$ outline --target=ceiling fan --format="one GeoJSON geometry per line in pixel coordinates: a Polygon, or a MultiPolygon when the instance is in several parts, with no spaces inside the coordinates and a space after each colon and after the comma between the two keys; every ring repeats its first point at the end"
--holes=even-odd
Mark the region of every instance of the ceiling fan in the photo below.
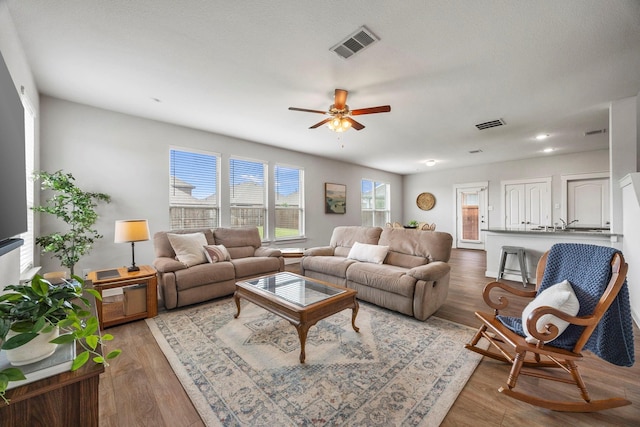
{"type": "Polygon", "coordinates": [[[330,106],[329,111],[324,111],[291,107],[288,110],[317,113],[331,116],[311,126],[309,129],[315,129],[326,123],[331,130],[338,132],[343,132],[352,127],[358,131],[364,129],[365,126],[355,120],[350,116],[388,112],[392,110],[389,105],[352,110],[350,110],[346,102],[348,91],[343,89],[335,89],[334,104],[330,106]]]}

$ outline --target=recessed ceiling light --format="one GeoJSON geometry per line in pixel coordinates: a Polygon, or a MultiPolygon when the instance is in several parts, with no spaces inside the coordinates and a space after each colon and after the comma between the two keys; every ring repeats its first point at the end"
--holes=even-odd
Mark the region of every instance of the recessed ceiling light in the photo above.
{"type": "Polygon", "coordinates": [[[535,137],[537,141],[539,141],[547,139],[550,136],[547,134],[540,134],[535,137]]]}
{"type": "Polygon", "coordinates": [[[545,148],[543,151],[543,152],[548,153],[553,152],[554,150],[554,148],[548,147],[550,148],[545,148]]]}
{"type": "Polygon", "coordinates": [[[426,166],[431,167],[435,165],[436,164],[436,160],[430,159],[432,160],[429,160],[425,162],[426,166]]]}

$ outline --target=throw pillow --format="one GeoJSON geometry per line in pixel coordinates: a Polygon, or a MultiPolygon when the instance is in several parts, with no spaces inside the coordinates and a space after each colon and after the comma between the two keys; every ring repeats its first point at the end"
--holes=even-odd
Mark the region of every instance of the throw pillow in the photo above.
{"type": "Polygon", "coordinates": [[[177,259],[188,267],[204,263],[207,261],[202,247],[208,243],[204,234],[205,233],[191,233],[181,234],[167,233],[167,236],[174,251],[177,259]]]}
{"type": "MultiPolygon", "coordinates": [[[[535,308],[547,306],[555,308],[574,317],[579,312],[579,302],[571,285],[568,280],[564,281],[551,286],[543,291],[532,301],[526,306],[522,313],[522,324],[526,337],[527,342],[532,343],[538,342],[528,331],[526,322],[529,315],[535,308]]],[[[569,325],[569,323],[551,314],[546,314],[539,319],[536,326],[538,330],[542,330],[546,324],[554,324],[559,330],[558,337],[569,325]]],[[[546,343],[554,340],[544,341],[546,343]]]]}
{"type": "Polygon", "coordinates": [[[355,242],[353,246],[350,250],[347,258],[354,259],[360,261],[381,264],[383,263],[387,255],[389,248],[389,246],[366,244],[355,242]]]}
{"type": "Polygon", "coordinates": [[[221,261],[228,261],[231,259],[230,255],[228,251],[224,245],[204,245],[204,253],[209,263],[213,263],[221,261]]]}

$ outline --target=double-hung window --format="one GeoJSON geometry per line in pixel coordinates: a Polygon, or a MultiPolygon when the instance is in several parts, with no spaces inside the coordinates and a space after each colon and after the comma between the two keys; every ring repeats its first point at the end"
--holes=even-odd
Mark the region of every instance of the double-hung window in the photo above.
{"type": "Polygon", "coordinates": [[[206,228],[215,228],[219,226],[219,208],[220,204],[219,195],[219,185],[220,155],[213,153],[176,148],[170,150],[170,223],[171,229],[206,228]]]}
{"type": "Polygon", "coordinates": [[[390,184],[378,182],[363,179],[361,183],[361,220],[363,226],[377,226],[381,227],[389,222],[390,214],[390,184]]]}
{"type": "Polygon", "coordinates": [[[251,226],[256,226],[259,230],[261,238],[266,238],[264,228],[266,223],[267,189],[266,177],[267,175],[267,165],[265,162],[236,158],[231,158],[229,165],[230,207],[230,223],[231,227],[251,226]]]}
{"type": "Polygon", "coordinates": [[[275,189],[275,238],[278,239],[298,238],[304,236],[304,208],[303,203],[304,173],[303,169],[290,166],[276,165],[274,169],[275,189]]]}
{"type": "Polygon", "coordinates": [[[34,212],[32,208],[34,205],[35,183],[33,177],[35,166],[35,114],[34,109],[27,97],[23,93],[22,98],[24,109],[25,135],[26,198],[27,206],[27,231],[19,236],[25,242],[20,248],[20,270],[22,274],[34,266],[34,245],[35,241],[34,234],[34,212]]]}

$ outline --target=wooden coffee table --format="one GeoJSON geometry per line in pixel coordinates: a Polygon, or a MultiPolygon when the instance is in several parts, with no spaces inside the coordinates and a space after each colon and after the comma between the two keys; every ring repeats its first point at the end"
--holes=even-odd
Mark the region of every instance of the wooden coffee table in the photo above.
{"type": "Polygon", "coordinates": [[[356,297],[357,291],[288,272],[282,272],[246,281],[237,282],[234,297],[237,308],[236,318],[241,314],[240,298],[243,298],[283,318],[296,327],[301,345],[300,358],[300,364],[305,362],[305,349],[306,339],[309,328],[321,320],[348,308],[352,308],[352,328],[359,333],[359,328],[355,325],[355,321],[359,307],[356,297]]]}

